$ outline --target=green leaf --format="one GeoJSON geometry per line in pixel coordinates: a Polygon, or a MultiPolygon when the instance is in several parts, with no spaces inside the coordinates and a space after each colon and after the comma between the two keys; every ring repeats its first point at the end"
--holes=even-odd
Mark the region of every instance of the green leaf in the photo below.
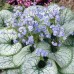
{"type": "Polygon", "coordinates": [[[31,56],[31,53],[28,52],[30,51],[29,48],[31,46],[27,46],[23,48],[22,48],[20,52],[13,56],[13,62],[18,66],[19,66],[25,61],[23,60],[29,59],[27,58],[31,56]]]}
{"type": "Polygon", "coordinates": [[[47,63],[44,68],[39,69],[38,70],[37,65],[39,61],[39,57],[33,56],[32,56],[27,60],[25,61],[21,67],[21,70],[22,74],[25,74],[23,73],[28,74],[57,74],[57,69],[56,65],[54,61],[50,59],[47,61],[47,63]]]}
{"type": "Polygon", "coordinates": [[[5,27],[7,25],[4,23],[12,17],[12,12],[11,12],[7,10],[1,10],[0,13],[0,27],[5,27]]]}
{"type": "Polygon", "coordinates": [[[5,3],[3,7],[4,11],[5,10],[13,11],[13,6],[7,3],[5,3]]]}
{"type": "Polygon", "coordinates": [[[8,57],[4,56],[0,56],[0,69],[4,69],[13,68],[17,67],[13,62],[13,57],[11,56],[8,57]]]}
{"type": "Polygon", "coordinates": [[[5,55],[6,56],[13,55],[20,51],[20,50],[22,47],[22,46],[19,42],[15,44],[12,42],[13,40],[17,38],[17,34],[15,30],[11,29],[9,31],[6,27],[6,29],[0,29],[0,55],[5,55]],[[13,44],[12,45],[12,43],[13,43],[13,44]]]}
{"type": "MultiPolygon", "coordinates": [[[[26,60],[31,57],[32,54],[36,56],[35,49],[33,53],[30,52],[30,46],[31,45],[27,46],[23,48],[22,48],[20,52],[13,56],[13,60],[16,65],[20,66],[24,61],[25,60],[26,60]],[[19,57],[20,57],[20,58],[19,59],[19,57]]],[[[49,44],[48,44],[44,42],[39,42],[41,43],[37,43],[39,44],[35,47],[37,48],[41,48],[46,50],[50,49],[50,48],[49,44]]]]}
{"type": "Polygon", "coordinates": [[[35,15],[34,20],[37,20],[35,21],[40,22],[40,19],[36,16],[35,15]]]}
{"type": "Polygon", "coordinates": [[[0,10],[2,10],[4,5],[6,1],[7,0],[0,0],[0,10]]]}
{"type": "Polygon", "coordinates": [[[21,74],[20,70],[18,69],[9,69],[11,70],[7,70],[6,73],[7,74],[21,74]]]}
{"type": "Polygon", "coordinates": [[[16,69],[18,68],[14,69],[9,69],[8,71],[8,69],[1,72],[1,74],[21,74],[20,69],[16,69]]]}
{"type": "Polygon", "coordinates": [[[50,18],[50,22],[53,24],[55,24],[55,18],[51,19],[50,18]]]}
{"type": "Polygon", "coordinates": [[[64,45],[69,46],[74,46],[74,35],[69,35],[65,41],[63,43],[64,45]]]}
{"type": "Polygon", "coordinates": [[[39,48],[46,50],[49,50],[50,49],[50,45],[48,43],[44,42],[39,42],[36,47],[39,48]]]}
{"type": "Polygon", "coordinates": [[[11,40],[16,39],[17,38],[17,34],[15,30],[14,29],[10,29],[4,28],[5,29],[0,29],[0,69],[14,68],[17,67],[14,63],[13,60],[13,56],[10,55],[13,55],[20,51],[21,47],[22,47],[20,43],[12,44],[11,45],[11,40]]]}
{"type": "Polygon", "coordinates": [[[66,23],[70,24],[68,23],[72,20],[74,20],[74,13],[68,8],[64,8],[62,12],[61,10],[61,15],[60,16],[61,20],[60,24],[62,25],[66,25],[64,24],[66,23]]]}
{"type": "Polygon", "coordinates": [[[62,27],[64,28],[65,32],[65,36],[69,36],[71,32],[72,34],[74,31],[74,19],[69,22],[66,22],[62,27]]]}
{"type": "Polygon", "coordinates": [[[60,47],[60,51],[59,49],[56,53],[51,54],[50,52],[49,57],[55,60],[58,65],[62,68],[63,68],[69,65],[72,60],[72,54],[73,56],[72,51],[70,48],[66,47],[62,46],[64,47],[60,47]]]}
{"type": "Polygon", "coordinates": [[[0,29],[0,44],[5,43],[9,43],[10,40],[18,38],[17,37],[17,33],[14,29],[2,28],[4,29],[0,29]]]}
{"type": "Polygon", "coordinates": [[[74,21],[74,11],[73,13],[70,9],[66,8],[61,12],[61,20],[60,24],[61,24],[65,31],[65,37],[69,36],[70,34],[70,33],[74,32],[74,25],[73,27],[74,21]]]}
{"type": "Polygon", "coordinates": [[[0,55],[5,55],[6,56],[13,55],[19,52],[21,48],[22,47],[20,43],[17,43],[13,45],[14,46],[7,44],[0,44],[0,55]]]}
{"type": "Polygon", "coordinates": [[[61,72],[64,74],[74,74],[74,47],[71,47],[72,50],[73,48],[73,58],[70,64],[66,67],[61,69],[61,72]]]}

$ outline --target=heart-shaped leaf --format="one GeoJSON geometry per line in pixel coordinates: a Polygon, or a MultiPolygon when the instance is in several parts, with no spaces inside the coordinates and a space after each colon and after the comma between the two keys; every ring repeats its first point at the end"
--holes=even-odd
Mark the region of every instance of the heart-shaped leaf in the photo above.
{"type": "Polygon", "coordinates": [[[31,56],[28,60],[27,59],[21,67],[21,70],[22,74],[25,74],[23,73],[28,74],[57,74],[57,68],[53,60],[50,59],[48,60],[46,65],[44,66],[46,67],[40,67],[39,64],[41,62],[44,64],[44,62],[42,61],[39,61],[39,57],[33,56],[31,56]]]}
{"type": "Polygon", "coordinates": [[[12,55],[13,55],[20,51],[21,47],[22,47],[20,43],[18,43],[14,44],[12,41],[17,38],[17,34],[15,30],[11,29],[3,28],[5,29],[0,29],[0,69],[2,69],[13,68],[14,67],[15,68],[16,67],[14,63],[13,62],[13,56],[9,56],[12,55]]]}
{"type": "Polygon", "coordinates": [[[13,56],[13,62],[18,66],[20,66],[24,61],[24,59],[25,61],[27,56],[27,60],[29,56],[30,58],[31,54],[28,52],[30,52],[29,49],[30,46],[25,46],[27,47],[22,48],[20,52],[13,56]],[[19,59],[19,57],[20,57],[20,58],[19,59]]]}
{"type": "Polygon", "coordinates": [[[4,69],[13,68],[17,67],[13,62],[13,56],[5,57],[7,56],[0,56],[0,69],[4,69]]]}
{"type": "Polygon", "coordinates": [[[70,48],[66,47],[62,46],[64,47],[60,47],[60,51],[59,49],[56,53],[52,53],[52,55],[50,52],[49,57],[55,60],[58,65],[62,68],[63,68],[69,65],[72,60],[72,54],[73,56],[72,51],[70,48]]]}
{"type": "MultiPolygon", "coordinates": [[[[28,46],[24,46],[26,47],[22,48],[20,52],[13,56],[13,60],[15,64],[19,66],[20,65],[25,61],[23,60],[29,59],[27,58],[31,57],[32,54],[35,55],[36,55],[35,50],[33,47],[31,50],[31,46],[30,45],[28,46]],[[34,50],[33,54],[31,51],[33,48],[34,50]],[[20,57],[20,58],[19,59],[19,57],[20,57]]],[[[46,42],[41,42],[37,44],[36,48],[40,48],[46,50],[50,49],[50,48],[49,44],[45,43],[46,42]]]]}
{"type": "Polygon", "coordinates": [[[65,36],[69,36],[70,34],[74,32],[74,27],[73,23],[74,25],[74,20],[69,21],[71,22],[66,22],[62,27],[64,28],[65,32],[65,36]]]}
{"type": "Polygon", "coordinates": [[[22,47],[20,43],[19,42],[15,44],[14,43],[14,39],[18,38],[17,37],[17,34],[15,30],[11,29],[10,29],[4,28],[6,29],[0,29],[0,55],[7,55],[5,56],[13,55],[20,51],[21,47],[22,47]]]}
{"type": "Polygon", "coordinates": [[[74,47],[69,48],[72,49],[73,49],[73,58],[71,62],[67,67],[62,69],[61,72],[64,74],[74,74],[74,47]]]}
{"type": "Polygon", "coordinates": [[[60,18],[61,16],[61,22],[60,23],[61,25],[65,25],[66,22],[68,26],[71,20],[74,20],[74,13],[68,8],[64,8],[62,12],[61,13],[60,18]]]}

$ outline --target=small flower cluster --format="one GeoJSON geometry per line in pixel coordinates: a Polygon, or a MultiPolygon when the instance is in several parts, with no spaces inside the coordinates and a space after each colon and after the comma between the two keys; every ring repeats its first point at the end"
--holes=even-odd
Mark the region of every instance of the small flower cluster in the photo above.
{"type": "Polygon", "coordinates": [[[36,51],[37,56],[47,57],[46,56],[48,55],[48,51],[47,51],[43,49],[37,48],[36,51]]]}
{"type": "Polygon", "coordinates": [[[55,36],[60,37],[64,36],[64,30],[61,26],[60,28],[60,25],[51,25],[50,28],[52,29],[54,37],[55,36]]]}
{"type": "Polygon", "coordinates": [[[22,43],[24,43],[24,45],[31,45],[36,44],[40,41],[44,41],[44,39],[51,39],[50,45],[51,44],[54,46],[58,46],[60,45],[60,41],[57,41],[57,39],[55,39],[55,37],[59,39],[60,38],[64,36],[64,29],[60,26],[59,21],[60,23],[60,11],[56,10],[56,11],[54,10],[53,12],[49,12],[48,10],[49,9],[45,7],[44,10],[42,7],[38,6],[37,6],[30,8],[30,12],[29,13],[29,8],[24,10],[23,7],[19,6],[18,7],[14,7],[14,12],[13,17],[10,19],[11,25],[12,23],[11,27],[13,27],[18,33],[18,39],[14,40],[15,44],[17,41],[17,40],[21,42],[22,43]]]}

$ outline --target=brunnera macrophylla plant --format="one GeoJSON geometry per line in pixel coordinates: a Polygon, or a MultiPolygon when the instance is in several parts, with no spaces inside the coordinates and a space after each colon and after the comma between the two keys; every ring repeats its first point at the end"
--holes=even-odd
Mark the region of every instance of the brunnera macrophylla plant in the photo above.
{"type": "Polygon", "coordinates": [[[9,10],[4,10],[0,11],[0,47],[0,70],[2,70],[1,74],[73,74],[74,72],[74,67],[73,69],[74,63],[74,25],[73,27],[74,19],[74,13],[69,9],[62,6],[62,7],[59,6],[55,4],[51,4],[47,7],[39,6],[40,5],[31,6],[27,8],[24,9],[22,6],[15,6],[13,10],[13,12],[7,11],[9,10]]]}

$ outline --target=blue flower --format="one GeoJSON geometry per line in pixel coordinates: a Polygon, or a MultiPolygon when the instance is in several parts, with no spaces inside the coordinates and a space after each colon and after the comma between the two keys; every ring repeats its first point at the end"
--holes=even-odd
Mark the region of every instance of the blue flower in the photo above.
{"type": "Polygon", "coordinates": [[[18,27],[20,27],[24,25],[20,22],[18,23],[17,24],[18,27]]]}
{"type": "Polygon", "coordinates": [[[28,26],[28,29],[30,32],[33,31],[33,26],[28,26]]]}
{"type": "Polygon", "coordinates": [[[58,15],[56,15],[55,18],[58,23],[60,20],[60,16],[58,15]]]}
{"type": "Polygon", "coordinates": [[[53,35],[59,37],[63,37],[64,35],[64,29],[60,27],[62,26],[58,25],[60,21],[60,15],[59,17],[60,11],[58,9],[54,8],[52,10],[48,11],[49,10],[46,10],[50,8],[44,8],[42,11],[42,8],[36,7],[30,10],[31,9],[27,10],[28,9],[24,10],[23,9],[20,5],[19,7],[15,7],[15,8],[12,18],[10,22],[12,23],[12,27],[14,27],[18,33],[18,37],[20,40],[21,42],[22,40],[23,39],[26,44],[26,45],[33,44],[35,44],[33,43],[37,41],[33,41],[37,39],[34,39],[32,35],[38,36],[37,37],[38,39],[42,41],[45,39],[43,38],[51,38],[51,35],[50,30],[51,30],[53,35]],[[54,19],[54,22],[56,23],[51,24],[52,22],[51,23],[50,19],[54,19]],[[35,15],[32,16],[31,14],[33,13],[35,15]],[[30,12],[27,11],[31,10],[30,11],[30,12]],[[35,9],[35,11],[33,10],[35,9]],[[32,12],[34,11],[34,13],[32,12]],[[36,17],[37,15],[37,19],[36,17]]]}
{"type": "Polygon", "coordinates": [[[45,57],[48,55],[48,51],[40,48],[37,48],[35,52],[37,55],[38,56],[44,56],[42,57],[46,56],[45,57]]]}
{"type": "Polygon", "coordinates": [[[25,20],[24,20],[27,25],[33,25],[34,23],[34,21],[32,17],[26,17],[25,20]]]}
{"type": "Polygon", "coordinates": [[[39,27],[41,31],[46,32],[47,29],[45,25],[42,25],[39,27]]]}
{"type": "Polygon", "coordinates": [[[35,35],[36,33],[40,33],[41,31],[39,27],[36,27],[34,30],[35,35]]]}
{"type": "Polygon", "coordinates": [[[29,36],[27,42],[26,40],[26,45],[30,45],[34,44],[34,40],[33,36],[29,36]]]}
{"type": "Polygon", "coordinates": [[[26,35],[27,31],[25,27],[21,27],[17,30],[24,35],[26,35]]]}
{"type": "Polygon", "coordinates": [[[19,40],[15,39],[13,40],[14,44],[18,42],[18,41],[19,40]]]}
{"type": "Polygon", "coordinates": [[[54,17],[50,12],[48,15],[50,19],[53,19],[54,17]]]}
{"type": "Polygon", "coordinates": [[[41,32],[39,36],[41,37],[44,37],[44,34],[42,33],[41,32]]]}
{"type": "Polygon", "coordinates": [[[60,11],[58,9],[54,8],[52,12],[52,15],[55,16],[60,14],[60,11]]]}
{"type": "Polygon", "coordinates": [[[23,35],[20,33],[18,33],[18,37],[21,38],[23,38],[23,35]]]}
{"type": "Polygon", "coordinates": [[[62,29],[61,27],[59,33],[58,37],[63,37],[65,35],[63,27],[62,29]]]}
{"type": "Polygon", "coordinates": [[[39,14],[37,14],[37,17],[41,19],[43,18],[43,15],[39,14]]]}
{"type": "Polygon", "coordinates": [[[35,27],[35,28],[39,26],[39,24],[36,20],[35,22],[34,20],[33,27],[35,27]]]}
{"type": "Polygon", "coordinates": [[[60,28],[60,25],[58,25],[54,26],[56,25],[51,25],[50,28],[52,28],[53,34],[54,36],[63,37],[64,35],[64,30],[61,26],[60,28]]]}

